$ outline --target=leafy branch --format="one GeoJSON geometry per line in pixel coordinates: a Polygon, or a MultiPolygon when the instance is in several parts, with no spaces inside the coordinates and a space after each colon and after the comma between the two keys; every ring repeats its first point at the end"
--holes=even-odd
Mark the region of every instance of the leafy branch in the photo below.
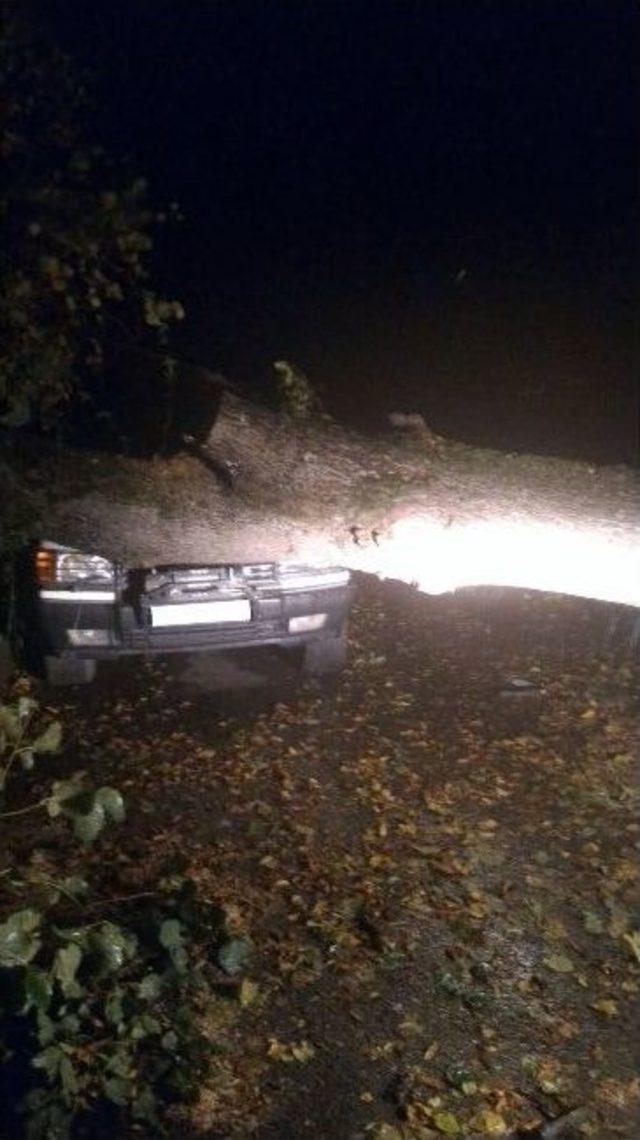
{"type": "Polygon", "coordinates": [[[62,737],[62,727],[59,721],[53,720],[41,731],[33,735],[34,716],[39,706],[33,698],[23,695],[14,702],[0,704],[0,794],[4,793],[10,773],[15,764],[19,763],[25,771],[33,769],[36,754],[53,753],[59,749],[62,737]]]}
{"type": "Polygon", "coordinates": [[[47,427],[75,394],[88,394],[102,370],[110,341],[105,318],[119,311],[154,343],[166,348],[168,328],[185,316],[181,302],[160,297],[152,287],[148,262],[158,227],[181,218],[176,203],[159,212],[148,203],[146,179],[127,176],[100,146],[93,145],[87,130],[88,94],[70,60],[33,32],[24,19],[13,16],[3,20],[0,29],[0,98],[4,111],[0,128],[0,144],[4,173],[0,202],[3,252],[0,261],[0,424],[16,428],[34,419],[47,427]]]}
{"type": "MultiPolygon", "coordinates": [[[[21,873],[10,866],[0,873],[2,896],[10,894],[13,906],[3,908],[0,932],[0,1050],[8,1061],[10,1083],[27,1089],[11,1134],[37,1140],[94,1134],[94,1121],[107,1122],[111,1135],[144,1128],[154,1136],[164,1135],[163,1115],[166,1103],[195,1095],[210,1047],[198,1027],[198,1011],[204,1002],[214,1000],[213,989],[220,970],[232,977],[243,971],[249,952],[248,942],[227,936],[223,910],[198,896],[193,884],[174,874],[160,880],[156,889],[93,899],[91,885],[82,874],[56,875],[35,863],[21,873]],[[18,1034],[20,1050],[11,1046],[18,1034]]],[[[75,837],[85,845],[93,843],[108,825],[124,823],[125,809],[119,790],[106,786],[93,790],[82,773],[53,782],[47,795],[29,806],[4,813],[3,819],[44,808],[49,819],[68,819],[75,837]]],[[[0,705],[1,744],[0,750],[4,787],[15,763],[43,752],[56,752],[62,741],[62,726],[55,720],[40,729],[39,706],[33,698],[23,696],[0,705]]]]}

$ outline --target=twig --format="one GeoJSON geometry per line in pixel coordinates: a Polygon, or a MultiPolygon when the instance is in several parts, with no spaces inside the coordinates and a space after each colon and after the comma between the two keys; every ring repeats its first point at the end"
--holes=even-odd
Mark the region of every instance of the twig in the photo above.
{"type": "Polygon", "coordinates": [[[125,896],[121,896],[108,899],[99,900],[94,903],[87,905],[86,909],[98,909],[100,908],[148,897],[157,897],[158,891],[145,891],[125,896]]]}
{"type": "Polygon", "coordinates": [[[58,891],[83,910],[86,910],[86,905],[81,902],[72,892],[65,888],[62,884],[55,880],[47,879],[42,879],[41,882],[50,887],[58,891]]]}
{"type": "Polygon", "coordinates": [[[26,807],[8,812],[0,813],[0,819],[18,816],[38,809],[44,806],[48,802],[48,798],[43,799],[26,807]]]}

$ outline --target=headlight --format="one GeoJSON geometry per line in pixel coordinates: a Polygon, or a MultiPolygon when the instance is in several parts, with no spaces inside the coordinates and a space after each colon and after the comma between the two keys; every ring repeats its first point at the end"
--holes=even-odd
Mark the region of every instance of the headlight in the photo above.
{"type": "Polygon", "coordinates": [[[85,554],[79,551],[50,544],[44,544],[37,551],[35,557],[35,568],[37,584],[41,586],[60,587],[82,585],[87,587],[95,586],[113,585],[115,568],[112,563],[98,555],[85,554]]]}
{"type": "Polygon", "coordinates": [[[350,572],[345,569],[333,567],[323,568],[304,566],[284,563],[278,566],[278,575],[282,583],[289,588],[304,588],[311,589],[344,586],[350,582],[350,572]]]}

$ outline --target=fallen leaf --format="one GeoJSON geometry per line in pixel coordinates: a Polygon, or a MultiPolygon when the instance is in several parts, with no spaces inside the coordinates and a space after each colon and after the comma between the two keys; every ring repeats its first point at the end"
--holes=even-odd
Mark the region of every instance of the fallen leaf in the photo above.
{"type": "Polygon", "coordinates": [[[286,1061],[290,1060],[288,1047],[276,1038],[270,1038],[267,1054],[272,1060],[279,1061],[286,1061]]]}
{"type": "Polygon", "coordinates": [[[409,1017],[399,1024],[399,1032],[404,1036],[417,1036],[424,1033],[424,1025],[416,1019],[409,1017]]]}
{"type": "Polygon", "coordinates": [[[567,930],[565,925],[561,920],[554,916],[548,918],[544,925],[544,935],[552,941],[565,939],[567,936],[567,930]]]}
{"type": "Polygon", "coordinates": [[[269,1044],[267,1055],[273,1060],[286,1063],[290,1063],[295,1061],[302,1064],[306,1064],[315,1057],[316,1053],[315,1047],[308,1041],[304,1040],[288,1044],[280,1041],[276,1038],[271,1038],[269,1044]]]}
{"type": "Polygon", "coordinates": [[[470,1128],[475,1132],[483,1133],[492,1136],[499,1136],[504,1135],[507,1131],[507,1125],[502,1116],[488,1109],[484,1109],[475,1114],[469,1122],[470,1128]]]}
{"type": "Polygon", "coordinates": [[[536,1076],[536,1080],[539,1088],[544,1092],[550,1094],[556,1094],[560,1091],[562,1082],[559,1070],[558,1062],[551,1057],[541,1061],[537,1067],[536,1076]]]}
{"type": "Polygon", "coordinates": [[[589,911],[585,911],[583,914],[583,925],[586,932],[594,934],[600,934],[604,932],[604,924],[601,918],[595,912],[589,911]]]}
{"type": "Polygon", "coordinates": [[[312,1060],[316,1054],[315,1047],[307,1040],[302,1041],[291,1045],[291,1054],[294,1060],[300,1063],[305,1064],[312,1060]]]}
{"type": "Polygon", "coordinates": [[[543,963],[549,969],[555,972],[567,974],[573,972],[574,966],[571,960],[564,955],[559,955],[555,954],[543,959],[543,963]]]}
{"type": "Polygon", "coordinates": [[[632,955],[639,964],[640,962],[640,931],[624,932],[621,939],[629,948],[632,955]]]}
{"type": "Polygon", "coordinates": [[[460,1135],[463,1131],[460,1123],[453,1113],[449,1112],[442,1112],[438,1111],[433,1114],[433,1123],[438,1130],[444,1134],[449,1135],[460,1135]]]}
{"type": "Polygon", "coordinates": [[[616,1001],[612,999],[602,998],[591,1003],[591,1008],[606,1017],[612,1017],[617,1015],[618,1011],[618,1007],[616,1001]]]}
{"type": "Polygon", "coordinates": [[[613,914],[607,927],[607,932],[611,938],[617,939],[622,937],[628,932],[629,920],[628,914],[624,911],[616,909],[613,914]]]}
{"type": "Polygon", "coordinates": [[[257,998],[259,991],[258,985],[248,979],[244,979],[239,987],[238,996],[239,1003],[242,1007],[246,1007],[252,1004],[257,998]]]}
{"type": "Polygon", "coordinates": [[[246,939],[236,938],[232,938],[224,942],[218,951],[217,958],[218,963],[225,973],[231,976],[241,972],[251,954],[251,945],[246,939]]]}
{"type": "Polygon", "coordinates": [[[404,1140],[404,1131],[397,1127],[386,1122],[382,1122],[376,1126],[373,1132],[371,1133],[373,1140],[404,1140]]]}

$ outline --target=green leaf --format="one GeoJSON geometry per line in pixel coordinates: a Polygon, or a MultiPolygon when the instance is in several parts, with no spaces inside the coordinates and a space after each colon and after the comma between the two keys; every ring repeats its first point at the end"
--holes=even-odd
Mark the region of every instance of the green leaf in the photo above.
{"type": "Polygon", "coordinates": [[[105,1069],[111,1074],[129,1079],[131,1078],[134,1072],[134,1065],[132,1056],[127,1047],[122,1047],[122,1043],[118,1041],[117,1046],[111,1054],[105,1057],[105,1069]]]}
{"type": "Polygon", "coordinates": [[[124,994],[123,989],[119,986],[115,986],[106,999],[104,1005],[106,1019],[113,1025],[118,1026],[122,1024],[124,1020],[124,1011],[122,1002],[124,994]]]}
{"type": "Polygon", "coordinates": [[[132,1039],[136,1041],[144,1039],[148,1036],[160,1033],[162,1027],[160,1022],[150,1014],[144,1013],[141,1017],[134,1019],[131,1024],[130,1035],[132,1039]]]}
{"type": "Polygon", "coordinates": [[[6,922],[0,925],[0,965],[10,968],[27,965],[36,955],[41,945],[38,930],[41,919],[39,912],[31,909],[24,909],[9,916],[6,922]]]}
{"type": "Polygon", "coordinates": [[[61,814],[66,810],[67,802],[78,796],[82,789],[82,785],[79,777],[75,776],[69,780],[54,781],[47,803],[47,810],[50,817],[55,818],[61,814]]]}
{"type": "Polygon", "coordinates": [[[133,1114],[136,1119],[144,1120],[150,1123],[157,1123],[157,1101],[150,1087],[145,1087],[133,1103],[132,1108],[133,1114]]]}
{"type": "Polygon", "coordinates": [[[37,1034],[38,1043],[44,1048],[55,1039],[56,1031],[55,1025],[51,1018],[42,1010],[36,1008],[37,1034]]]}
{"type": "Polygon", "coordinates": [[[148,973],[139,984],[137,992],[139,997],[143,1000],[152,1001],[156,1000],[160,995],[162,988],[162,979],[157,973],[148,973]]]}
{"type": "Polygon", "coordinates": [[[180,922],[175,919],[167,919],[162,922],[159,933],[159,940],[162,946],[171,951],[182,946],[182,927],[180,922]]]}
{"type": "Polygon", "coordinates": [[[71,1061],[67,1055],[64,1055],[59,1066],[59,1076],[61,1081],[64,1100],[68,1103],[72,1103],[79,1087],[76,1073],[71,1061]]]}
{"type": "Polygon", "coordinates": [[[218,951],[217,958],[218,963],[225,973],[232,976],[242,971],[250,957],[252,949],[251,945],[246,939],[234,938],[224,942],[218,951]]]}
{"type": "Polygon", "coordinates": [[[132,1082],[122,1077],[113,1076],[103,1080],[103,1087],[106,1097],[115,1104],[120,1106],[124,1106],[129,1102],[132,1089],[132,1082]]]}
{"type": "Polygon", "coordinates": [[[175,1052],[179,1042],[177,1034],[172,1030],[170,1030],[164,1034],[161,1040],[161,1044],[164,1049],[169,1052],[175,1052]]]}
{"type": "Polygon", "coordinates": [[[13,708],[7,705],[0,704],[0,726],[9,741],[15,742],[19,737],[21,729],[20,720],[17,711],[13,708]]]}
{"type": "Polygon", "coordinates": [[[61,885],[65,892],[79,898],[85,898],[89,893],[89,885],[85,879],[81,876],[73,875],[62,880],[61,885]]]}
{"type": "Polygon", "coordinates": [[[85,814],[71,814],[73,831],[76,838],[85,843],[92,843],[97,837],[103,829],[105,821],[105,815],[103,807],[95,801],[90,811],[85,814]]]}
{"type": "Polygon", "coordinates": [[[100,788],[96,794],[96,801],[104,810],[106,817],[115,823],[122,823],[125,818],[125,809],[123,797],[118,790],[111,787],[106,786],[100,788]]]}
{"type": "Polygon", "coordinates": [[[24,987],[26,1003],[25,1012],[32,1008],[45,1012],[49,1006],[53,991],[53,981],[47,973],[34,967],[29,967],[25,970],[24,981],[24,987]]]}
{"type": "Polygon", "coordinates": [[[70,1140],[73,1114],[61,1104],[56,1091],[40,1087],[31,1090],[23,1100],[23,1106],[28,1115],[27,1135],[29,1140],[70,1140]]]}
{"type": "Polygon", "coordinates": [[[103,922],[99,928],[92,936],[92,947],[100,954],[102,972],[111,972],[119,970],[126,961],[135,955],[137,948],[137,939],[132,935],[128,934],[119,926],[110,922],[103,922]]]}
{"type": "Polygon", "coordinates": [[[61,1063],[65,1055],[60,1045],[49,1045],[33,1057],[31,1063],[34,1068],[44,1071],[50,1081],[53,1081],[58,1074],[61,1063]]]}
{"type": "Polygon", "coordinates": [[[62,724],[58,721],[52,721],[47,727],[36,739],[32,745],[34,752],[39,753],[50,753],[57,752],[60,747],[62,739],[62,724]]]}
{"type": "Polygon", "coordinates": [[[53,976],[59,983],[65,997],[80,997],[84,991],[76,979],[76,974],[82,959],[82,951],[76,942],[70,942],[67,946],[60,948],[55,955],[52,972],[53,976]]]}
{"type": "Polygon", "coordinates": [[[28,771],[32,770],[34,766],[34,753],[32,749],[26,749],[20,753],[19,758],[23,770],[28,771]]]}
{"type": "Polygon", "coordinates": [[[461,996],[465,993],[465,988],[462,982],[449,973],[443,973],[439,979],[439,985],[444,991],[452,996],[461,996]]]}
{"type": "MultiPolygon", "coordinates": [[[[81,1022],[79,1017],[74,1013],[67,1013],[65,1016],[58,1020],[57,1025],[60,1035],[68,1038],[72,1038],[79,1034],[81,1022]]],[[[62,1008],[66,1009],[69,1007],[65,1006],[62,1008]]]]}
{"type": "Polygon", "coordinates": [[[167,919],[161,925],[159,933],[159,939],[161,943],[168,951],[175,969],[180,973],[184,973],[188,965],[188,959],[182,938],[182,925],[177,919],[167,919]]]}
{"type": "Polygon", "coordinates": [[[38,708],[38,702],[33,698],[26,696],[19,697],[17,706],[19,719],[23,722],[27,720],[38,708]]]}

